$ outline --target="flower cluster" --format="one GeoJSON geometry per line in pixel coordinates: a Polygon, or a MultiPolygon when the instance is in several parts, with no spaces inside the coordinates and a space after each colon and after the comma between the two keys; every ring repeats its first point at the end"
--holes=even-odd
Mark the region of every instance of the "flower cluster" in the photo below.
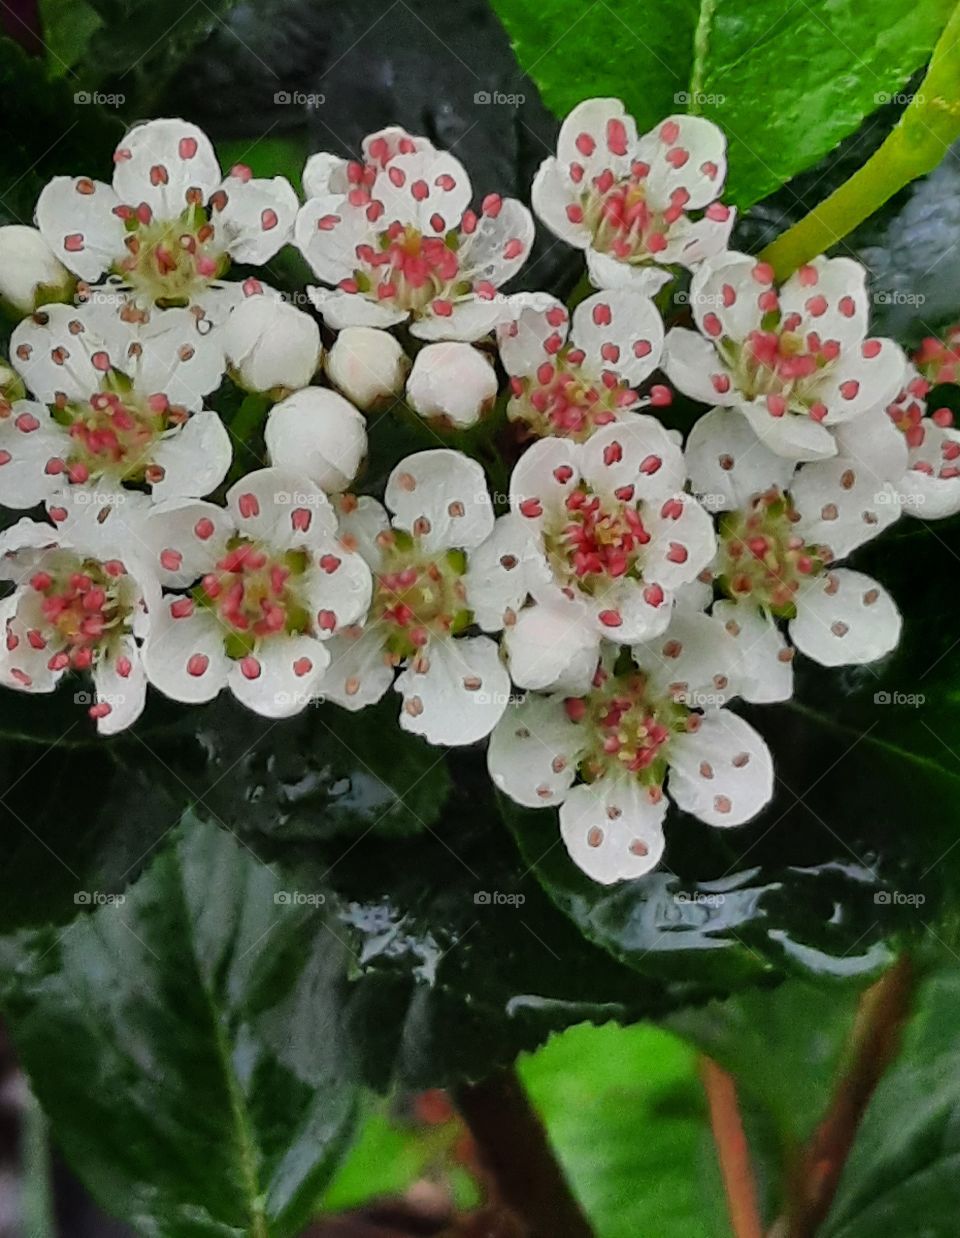
{"type": "MultiPolygon", "coordinates": [[[[485,741],[490,775],[501,792],[529,808],[558,806],[561,835],[574,862],[600,883],[641,876],[661,860],[668,803],[717,827],[750,821],[773,795],[773,762],[763,738],[730,704],[788,700],[796,653],[828,667],[873,662],[897,647],[902,619],[884,585],[840,562],[907,512],[925,520],[960,512],[960,438],[946,409],[927,410],[930,383],[893,342],[869,335],[865,271],[849,259],[816,257],[780,284],[764,261],[727,249],[735,213],[724,204],[725,137],[713,123],[675,115],[642,137],[618,100],[593,99],[575,107],[532,185],[533,210],[550,232],[584,252],[591,289],[570,307],[545,292],[500,292],[522,270],[535,234],[527,207],[491,191],[478,199],[461,163],[426,139],[392,127],[368,136],[356,160],[316,153],[306,164],[302,205],[284,178],[260,179],[241,166],[223,176],[208,138],[183,120],[155,120],[132,129],[116,150],[113,183],[59,176],[39,195],[35,227],[0,228],[0,304],[16,320],[0,379],[0,504],[26,514],[0,534],[3,639],[0,682],[17,691],[52,692],[63,676],[91,676],[95,725],[106,736],[135,723],[151,689],[190,706],[210,701],[225,688],[254,712],[279,720],[323,699],[357,711],[397,691],[400,727],[440,746],[485,741]],[[438,445],[391,455],[378,498],[362,490],[369,436],[385,417],[438,445]],[[310,287],[300,306],[248,271],[294,243],[324,287],[310,287]],[[677,391],[708,407],[684,437],[660,420],[677,391]],[[491,494],[484,465],[514,461],[506,495],[491,494]]],[[[947,363],[928,346],[921,368],[947,363]]]]}

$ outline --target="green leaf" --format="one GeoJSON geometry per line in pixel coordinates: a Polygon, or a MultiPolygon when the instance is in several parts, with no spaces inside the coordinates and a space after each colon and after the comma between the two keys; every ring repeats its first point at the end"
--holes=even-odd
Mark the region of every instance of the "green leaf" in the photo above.
{"type": "Polygon", "coordinates": [[[351,1129],[354,1104],[349,1045],[341,1020],[340,997],[346,956],[322,906],[275,901],[279,879],[226,832],[190,818],[120,903],[109,903],[60,930],[30,932],[0,941],[4,1010],[21,1058],[67,1157],[100,1203],[144,1234],[176,1238],[279,1238],[296,1233],[307,1222],[320,1192],[336,1167],[351,1129]]]}
{"type": "Polygon", "coordinates": [[[547,5],[531,0],[493,0],[512,38],[521,64],[538,85],[546,103],[561,117],[585,97],[613,95],[622,98],[643,132],[653,128],[667,115],[688,110],[707,116],[725,129],[731,147],[727,198],[742,207],[751,204],[818,160],[903,85],[927,58],[953,6],[950,0],[923,0],[907,9],[892,0],[882,0],[866,9],[854,0],[821,0],[773,9],[763,0],[676,0],[660,5],[647,0],[618,0],[587,6],[568,0],[547,5]]]}
{"type": "Polygon", "coordinates": [[[955,1233],[960,1200],[960,1052],[955,1031],[960,1013],[960,972],[952,966],[929,979],[920,990],[914,1016],[906,1028],[900,1055],[879,1085],[866,1112],[843,1174],[833,1208],[822,1228],[823,1238],[872,1238],[885,1233],[938,1238],[955,1233]]]}
{"type": "Polygon", "coordinates": [[[724,1232],[722,1192],[706,1125],[705,1101],[697,1075],[694,1052],[667,1031],[645,1025],[627,1029],[609,1025],[601,1027],[575,1027],[556,1037],[534,1055],[521,1058],[517,1067],[573,1188],[601,1238],[628,1238],[655,1234],[659,1238],[717,1238],[724,1232]]]}

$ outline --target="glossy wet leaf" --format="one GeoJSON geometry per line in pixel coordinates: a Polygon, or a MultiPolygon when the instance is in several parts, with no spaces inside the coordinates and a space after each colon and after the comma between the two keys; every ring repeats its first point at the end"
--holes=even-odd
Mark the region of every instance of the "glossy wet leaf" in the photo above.
{"type": "Polygon", "coordinates": [[[833,1208],[822,1228],[823,1238],[871,1238],[882,1233],[939,1237],[954,1232],[960,1201],[960,1180],[957,1173],[960,1148],[960,1061],[956,1036],[957,1019],[960,1015],[960,976],[951,957],[947,968],[934,975],[920,988],[912,1017],[905,1030],[900,1054],[877,1088],[861,1124],[855,1144],[845,1168],[833,1208]]]}
{"type": "Polygon", "coordinates": [[[27,932],[1,940],[3,1008],[18,1050],[69,1160],[101,1204],[146,1235],[275,1238],[298,1233],[339,1160],[351,1130],[354,1096],[340,1001],[346,950],[327,925],[324,906],[292,902],[276,876],[228,833],[190,818],[120,903],[107,903],[63,928],[27,932]]]}
{"type": "Polygon", "coordinates": [[[851,0],[773,8],[759,0],[677,1],[655,5],[646,0],[622,0],[585,7],[570,0],[545,6],[530,0],[495,0],[495,6],[513,39],[520,63],[537,83],[546,102],[560,118],[585,97],[612,96],[622,98],[644,133],[668,115],[689,110],[706,116],[726,129],[730,146],[729,200],[746,207],[816,162],[900,88],[928,56],[953,6],[946,0],[926,0],[906,10],[891,0],[865,8],[851,0]]]}
{"type": "Polygon", "coordinates": [[[549,1138],[597,1234],[607,1238],[630,1238],[651,1233],[661,1238],[710,1238],[724,1231],[722,1191],[707,1128],[706,1107],[693,1052],[668,1032],[646,1025],[634,1028],[574,1027],[519,1063],[518,1071],[546,1127],[549,1138]]]}

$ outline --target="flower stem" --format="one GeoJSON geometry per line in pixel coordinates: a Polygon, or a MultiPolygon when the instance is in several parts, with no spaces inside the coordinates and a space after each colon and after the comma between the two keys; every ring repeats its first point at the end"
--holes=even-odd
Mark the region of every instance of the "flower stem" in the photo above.
{"type": "Polygon", "coordinates": [[[823,1118],[802,1153],[795,1169],[791,1205],[778,1230],[789,1238],[814,1238],[828,1213],[864,1114],[878,1084],[899,1050],[903,1027],[909,1014],[915,981],[910,959],[904,954],[862,997],[848,1052],[848,1064],[823,1118]]]}
{"type": "Polygon", "coordinates": [[[731,1229],[735,1238],[762,1238],[763,1232],[757,1200],[757,1194],[747,1141],[744,1133],[734,1081],[731,1075],[708,1057],[702,1057],[700,1069],[709,1108],[711,1125],[726,1196],[731,1229]]]}
{"type": "Polygon", "coordinates": [[[457,1105],[492,1176],[503,1202],[524,1224],[531,1238],[592,1238],[593,1232],[580,1207],[549,1144],[545,1131],[515,1071],[504,1069],[475,1084],[460,1085],[455,1095],[457,1105]]]}
{"type": "Polygon", "coordinates": [[[800,266],[838,242],[912,180],[933,170],[960,133],[960,8],[958,4],[937,41],[927,73],[896,126],[873,156],[848,180],[807,215],[768,246],[760,256],[771,264],[779,280],[787,277],[800,266]]]}
{"type": "Polygon", "coordinates": [[[228,429],[233,442],[234,458],[227,482],[231,483],[250,470],[252,456],[254,468],[263,466],[263,461],[256,458],[250,446],[250,441],[259,429],[273,403],[267,395],[252,393],[246,396],[230,422],[228,429]]]}

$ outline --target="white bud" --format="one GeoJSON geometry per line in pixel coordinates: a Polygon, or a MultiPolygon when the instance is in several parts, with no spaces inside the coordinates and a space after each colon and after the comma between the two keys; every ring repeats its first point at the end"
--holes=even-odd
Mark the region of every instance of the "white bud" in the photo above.
{"type": "Polygon", "coordinates": [[[325,368],[331,383],[359,408],[367,410],[390,401],[401,394],[410,363],[399,342],[387,331],[361,326],[342,329],[326,357],[325,368]]]}
{"type": "Polygon", "coordinates": [[[366,419],[345,399],[331,390],[310,386],[296,392],[274,405],[268,416],[265,428],[265,441],[272,465],[305,473],[327,493],[338,493],[348,488],[354,479],[367,451],[366,419]]]}
{"type": "Polygon", "coordinates": [[[224,349],[239,384],[251,392],[265,392],[277,389],[296,390],[306,386],[317,371],[323,354],[319,326],[311,315],[269,294],[249,296],[235,308],[223,328],[224,349]]]}
{"type": "Polygon", "coordinates": [[[0,302],[21,317],[29,316],[42,304],[71,299],[77,280],[59,261],[37,229],[23,225],[0,226],[0,302]]]}
{"type": "Polygon", "coordinates": [[[412,407],[424,418],[444,417],[459,429],[474,425],[495,401],[498,387],[497,378],[492,364],[485,354],[465,342],[438,342],[426,346],[417,354],[407,387],[407,398],[412,407]]]}

